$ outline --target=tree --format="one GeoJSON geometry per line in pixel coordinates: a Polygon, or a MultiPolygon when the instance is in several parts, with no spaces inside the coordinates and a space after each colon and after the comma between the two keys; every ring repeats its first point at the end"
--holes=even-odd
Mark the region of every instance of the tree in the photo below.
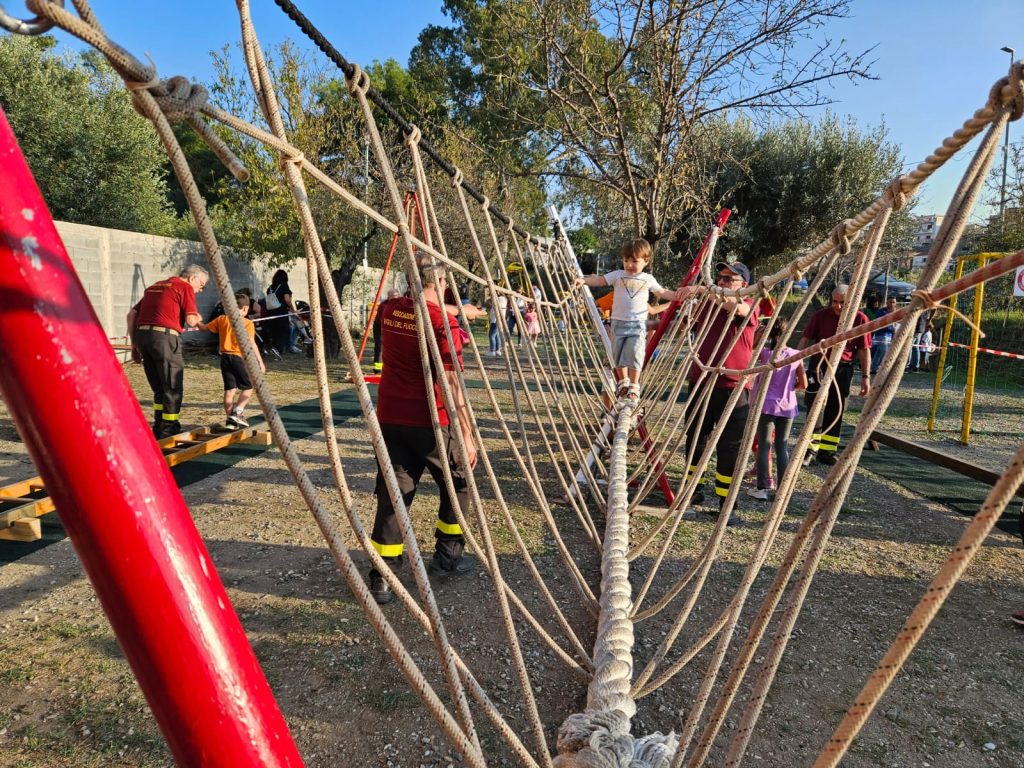
{"type": "Polygon", "coordinates": [[[172,234],[177,226],[168,198],[165,153],[150,123],[134,112],[122,81],[96,52],[56,54],[54,38],[7,35],[0,37],[0,101],[54,218],[84,224],[166,235],[172,234]]]}
{"type": "Polygon", "coordinates": [[[1005,191],[1003,187],[1002,166],[1001,162],[996,162],[987,181],[987,202],[994,212],[979,239],[980,251],[997,252],[1009,252],[1024,248],[1024,143],[1016,142],[1009,145],[1009,154],[1007,158],[1007,173],[1005,191]],[[999,214],[1000,205],[1005,202],[1005,209],[1002,215],[999,214]]]}
{"type": "Polygon", "coordinates": [[[450,88],[449,102],[466,121],[480,125],[490,147],[524,173],[550,178],[575,206],[583,193],[631,236],[641,235],[653,243],[676,231],[685,215],[709,210],[708,193],[715,181],[707,172],[700,129],[708,120],[742,111],[758,115],[785,113],[829,102],[823,88],[833,79],[869,77],[865,54],[851,55],[839,44],[815,37],[824,23],[848,14],[848,0],[795,0],[786,4],[743,0],[489,0],[446,0],[445,9],[455,23],[450,29],[430,27],[420,36],[421,47],[439,54],[446,67],[445,75],[434,72],[432,81],[450,88]]]}
{"type": "MultiPolygon", "coordinates": [[[[851,118],[844,121],[829,113],[818,124],[799,119],[770,124],[759,131],[749,119],[707,125],[707,156],[717,159],[709,169],[715,180],[710,200],[735,210],[720,247],[722,253],[733,255],[763,272],[779,267],[802,249],[809,249],[825,238],[837,223],[867,207],[900,172],[902,164],[899,148],[888,141],[885,125],[863,132],[851,118]]],[[[913,226],[909,216],[911,204],[892,217],[880,251],[882,255],[902,253],[909,249],[913,226]]],[[[700,226],[691,227],[693,233],[679,244],[684,252],[690,253],[705,233],[703,217],[699,217],[700,226]]]]}

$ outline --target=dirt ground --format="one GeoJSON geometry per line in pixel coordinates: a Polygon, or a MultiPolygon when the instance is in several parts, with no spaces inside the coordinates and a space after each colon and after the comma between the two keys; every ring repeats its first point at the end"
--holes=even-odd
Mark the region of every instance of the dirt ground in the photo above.
{"type": "MultiPolygon", "coordinates": [[[[389,659],[337,571],[275,448],[181,489],[308,766],[455,766],[462,763],[389,659]]],[[[810,766],[968,521],[942,505],[913,495],[891,480],[859,470],[750,746],[745,765],[810,766]]],[[[167,766],[173,761],[68,540],[0,567],[0,767],[167,766]]],[[[851,750],[843,766],[1024,767],[1024,631],[1009,621],[1009,614],[1024,607],[1024,550],[1018,537],[995,530],[851,750]]],[[[454,644],[524,741],[528,736],[510,656],[489,579],[476,575],[438,589],[439,604],[454,644]]],[[[589,647],[594,625],[560,569],[557,554],[491,417],[479,411],[504,494],[558,601],[589,647]]],[[[715,619],[730,597],[754,546],[768,504],[742,497],[740,511],[750,524],[727,532],[725,547],[673,659],[715,619]]],[[[562,720],[585,705],[586,684],[574,678],[522,622],[516,623],[550,745],[562,720]]],[[[640,701],[632,732],[679,730],[697,691],[711,650],[706,648],[673,682],[640,701]]],[[[364,523],[372,520],[373,459],[362,424],[354,419],[340,428],[347,477],[364,523]]],[[[220,380],[214,357],[191,360],[187,373],[185,423],[206,425],[220,418],[220,380]]],[[[735,634],[742,638],[824,471],[818,466],[803,473],[796,502],[735,634]]],[[[280,405],[316,396],[308,362],[293,358],[271,366],[270,378],[280,405]]],[[[551,626],[507,529],[495,526],[503,574],[530,606],[551,626]]],[[[6,412],[0,408],[0,481],[9,482],[36,474],[6,412]]],[[[341,528],[344,523],[320,434],[295,443],[341,528]]],[[[385,611],[444,699],[444,688],[418,626],[394,603],[385,611]]],[[[694,522],[683,526],[667,576],[682,574],[710,535],[712,526],[694,522]]],[[[1004,435],[996,409],[978,460],[998,470],[1022,432],[1004,435]]],[[[592,586],[597,580],[597,555],[584,541],[568,507],[553,507],[592,586]]],[[[891,426],[918,437],[922,386],[914,384],[895,409],[891,426]]],[[[638,626],[636,653],[643,664],[668,629],[668,619],[655,618],[638,626]]],[[[413,508],[421,544],[429,545],[435,493],[429,480],[413,508]]],[[[513,765],[494,730],[474,711],[490,765],[513,765]]],[[[740,714],[732,712],[708,764],[719,766],[740,714]]],[[[149,399],[140,368],[125,369],[143,404],[149,399]]],[[[658,519],[649,509],[633,518],[637,536],[658,519]]],[[[353,556],[363,569],[366,559],[347,536],[353,556]]],[[[650,564],[643,557],[633,564],[640,575],[650,564]]]]}

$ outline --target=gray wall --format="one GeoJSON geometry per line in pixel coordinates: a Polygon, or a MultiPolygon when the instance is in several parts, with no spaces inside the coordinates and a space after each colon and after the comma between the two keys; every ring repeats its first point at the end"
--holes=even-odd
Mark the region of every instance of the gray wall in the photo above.
{"type": "MultiPolygon", "coordinates": [[[[121,337],[126,333],[125,318],[129,310],[141,297],[147,286],[163,278],[177,274],[188,264],[197,263],[207,267],[207,258],[200,243],[64,222],[56,222],[57,229],[105,331],[109,337],[121,337]]],[[[382,270],[360,267],[342,296],[342,304],[350,329],[361,331],[366,319],[365,305],[373,299],[382,270]]],[[[265,292],[276,269],[261,263],[254,264],[228,257],[226,263],[233,288],[250,287],[256,299],[265,292]]],[[[305,264],[297,262],[287,269],[294,300],[308,301],[305,264]]],[[[207,319],[220,298],[212,285],[197,296],[198,310],[207,319]]],[[[404,276],[392,274],[385,288],[404,286],[404,276]]]]}

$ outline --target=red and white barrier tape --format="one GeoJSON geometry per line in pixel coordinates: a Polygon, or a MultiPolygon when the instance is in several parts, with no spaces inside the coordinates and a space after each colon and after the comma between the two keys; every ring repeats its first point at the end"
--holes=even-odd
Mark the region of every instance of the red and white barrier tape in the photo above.
{"type": "MultiPolygon", "coordinates": [[[[978,351],[997,356],[1012,358],[1013,359],[1024,360],[1024,355],[985,348],[978,347],[978,351]]],[[[969,349],[971,345],[953,342],[948,342],[948,346],[969,349]]]]}

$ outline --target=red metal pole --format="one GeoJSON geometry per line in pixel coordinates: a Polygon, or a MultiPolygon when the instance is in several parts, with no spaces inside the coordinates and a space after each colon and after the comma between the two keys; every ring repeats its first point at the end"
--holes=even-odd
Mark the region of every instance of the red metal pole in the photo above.
{"type": "MultiPolygon", "coordinates": [[[[687,273],[681,282],[680,287],[690,285],[696,277],[706,257],[712,238],[721,232],[731,214],[731,209],[722,209],[711,232],[705,238],[687,273]]],[[[648,363],[662,336],[678,310],[679,302],[673,300],[661,316],[659,325],[646,347],[644,366],[648,363]]],[[[675,497],[661,462],[655,462],[655,468],[658,473],[658,485],[668,505],[672,504],[675,497]]],[[[645,452],[650,460],[654,453],[654,447],[642,417],[638,424],[638,434],[641,439],[645,452]]]]}
{"type": "MultiPolygon", "coordinates": [[[[367,343],[380,302],[380,297],[399,239],[399,233],[396,232],[393,236],[389,251],[378,286],[368,319],[367,325],[362,336],[357,355],[357,361],[361,359],[367,343]]],[[[411,234],[415,235],[415,221],[411,215],[411,210],[414,204],[418,216],[419,206],[415,193],[407,191],[404,202],[407,220],[409,222],[411,234]]]]}
{"type": "Polygon", "coordinates": [[[178,765],[229,768],[241,766],[299,766],[303,764],[243,630],[148,425],[77,276],[4,114],[0,109],[0,294],[2,301],[0,316],[0,389],[51,497],[178,765]]]}

